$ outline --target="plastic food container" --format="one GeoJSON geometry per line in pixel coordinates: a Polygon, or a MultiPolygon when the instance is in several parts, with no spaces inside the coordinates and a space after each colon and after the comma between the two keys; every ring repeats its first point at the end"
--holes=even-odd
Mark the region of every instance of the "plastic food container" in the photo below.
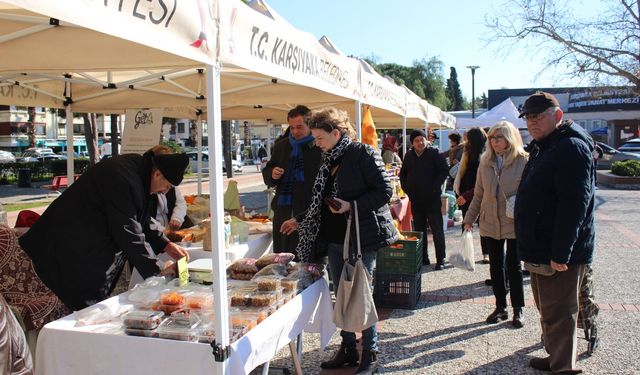
{"type": "Polygon", "coordinates": [[[208,292],[195,292],[190,294],[185,297],[185,303],[186,307],[193,309],[197,309],[212,308],[213,306],[213,294],[208,292]]]}
{"type": "Polygon", "coordinates": [[[251,306],[260,307],[275,306],[278,299],[278,292],[257,292],[250,295],[249,300],[249,305],[251,306]]]}
{"type": "MultiPolygon", "coordinates": [[[[267,307],[243,307],[245,308],[236,309],[232,311],[244,314],[246,314],[251,317],[255,317],[257,325],[258,324],[265,320],[271,313],[270,309],[267,307]]],[[[231,315],[231,310],[230,313],[231,315]]]]}
{"type": "Polygon", "coordinates": [[[281,280],[280,278],[281,285],[285,291],[292,291],[296,293],[297,293],[298,289],[298,279],[288,278],[282,278],[281,280]]]}
{"type": "Polygon", "coordinates": [[[130,328],[126,328],[124,331],[126,335],[145,337],[150,337],[154,338],[158,337],[158,333],[154,330],[142,329],[130,328]]]}
{"type": "Polygon", "coordinates": [[[157,302],[156,302],[151,305],[151,309],[156,311],[160,311],[166,314],[166,315],[170,315],[175,311],[183,309],[184,305],[167,305],[157,302]]]}
{"type": "Polygon", "coordinates": [[[231,293],[229,297],[230,299],[230,305],[234,307],[239,307],[248,305],[250,301],[250,297],[252,294],[248,292],[240,291],[237,290],[232,293],[231,293]]]}
{"type": "Polygon", "coordinates": [[[167,318],[156,330],[159,338],[169,339],[183,341],[196,341],[198,332],[197,327],[198,323],[185,322],[184,319],[167,318]]]}
{"type": "Polygon", "coordinates": [[[161,304],[166,305],[180,305],[184,304],[185,298],[183,295],[174,290],[170,290],[172,291],[168,291],[161,293],[160,298],[160,300],[161,304]]]}
{"type": "Polygon", "coordinates": [[[252,314],[239,311],[234,311],[229,313],[230,317],[230,326],[233,328],[238,327],[243,328],[243,327],[247,329],[247,331],[253,329],[257,324],[257,319],[255,315],[256,314],[252,314]]]}
{"type": "Polygon", "coordinates": [[[262,276],[254,279],[258,287],[258,291],[274,291],[282,289],[280,278],[272,276],[262,276]]]}
{"type": "Polygon", "coordinates": [[[134,310],[125,316],[123,320],[123,324],[125,328],[130,329],[135,329],[150,330],[154,329],[160,325],[164,317],[164,312],[159,311],[134,310]]]}

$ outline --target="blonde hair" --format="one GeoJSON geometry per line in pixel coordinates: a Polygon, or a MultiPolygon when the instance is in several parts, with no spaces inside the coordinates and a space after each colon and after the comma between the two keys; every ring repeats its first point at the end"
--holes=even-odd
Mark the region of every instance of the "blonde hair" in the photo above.
{"type": "Polygon", "coordinates": [[[321,129],[327,132],[330,132],[336,128],[342,135],[346,135],[353,140],[355,139],[356,133],[349,121],[349,118],[347,112],[343,110],[339,110],[333,107],[327,107],[312,111],[305,120],[310,129],[321,129]]]}
{"type": "Polygon", "coordinates": [[[498,131],[500,131],[508,145],[503,154],[504,161],[504,165],[507,166],[514,162],[518,156],[522,156],[527,157],[528,155],[523,146],[523,142],[519,131],[511,122],[505,121],[501,121],[491,127],[487,133],[487,143],[485,150],[481,156],[481,163],[485,164],[493,160],[496,154],[490,144],[492,136],[498,131]]]}

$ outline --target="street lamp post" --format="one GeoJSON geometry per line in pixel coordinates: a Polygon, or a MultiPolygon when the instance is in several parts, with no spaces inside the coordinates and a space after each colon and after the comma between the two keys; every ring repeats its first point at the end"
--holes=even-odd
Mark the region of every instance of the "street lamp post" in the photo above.
{"type": "Polygon", "coordinates": [[[476,69],[480,68],[480,66],[467,66],[467,68],[471,69],[472,79],[472,118],[475,118],[475,86],[474,82],[475,72],[476,69]]]}

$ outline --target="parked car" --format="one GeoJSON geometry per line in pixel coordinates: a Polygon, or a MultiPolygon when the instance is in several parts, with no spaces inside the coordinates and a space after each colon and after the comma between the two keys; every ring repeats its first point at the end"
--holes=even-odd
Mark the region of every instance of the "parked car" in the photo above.
{"type": "Polygon", "coordinates": [[[625,152],[640,153],[640,138],[636,138],[627,141],[621,145],[618,149],[620,151],[625,152]]]}
{"type": "Polygon", "coordinates": [[[8,163],[15,162],[16,160],[16,158],[11,152],[5,151],[0,150],[0,163],[8,163]]]}
{"type": "MultiPolygon", "coordinates": [[[[190,157],[191,163],[191,168],[192,172],[197,172],[197,167],[196,163],[197,159],[197,151],[189,151],[185,153],[190,157]]],[[[232,158],[232,170],[235,172],[243,172],[243,164],[232,158]]],[[[202,151],[202,160],[203,164],[202,168],[204,172],[208,171],[208,151],[202,151]]],[[[226,165],[224,159],[222,160],[223,168],[223,172],[226,172],[226,165]]]]}
{"type": "Polygon", "coordinates": [[[60,155],[55,154],[51,148],[28,148],[18,160],[18,161],[29,162],[35,162],[40,161],[61,159],[62,160],[66,160],[66,156],[60,155]]]}
{"type": "Polygon", "coordinates": [[[598,169],[610,169],[613,162],[619,161],[634,160],[640,160],[640,151],[636,153],[617,150],[609,145],[599,142],[597,142],[598,146],[602,149],[602,155],[599,155],[598,165],[598,169]]]}

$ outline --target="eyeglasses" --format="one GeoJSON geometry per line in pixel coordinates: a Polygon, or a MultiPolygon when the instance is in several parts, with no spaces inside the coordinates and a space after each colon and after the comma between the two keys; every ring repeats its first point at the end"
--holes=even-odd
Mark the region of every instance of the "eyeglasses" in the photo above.
{"type": "Polygon", "coordinates": [[[506,138],[502,135],[493,135],[488,137],[490,141],[496,140],[497,141],[503,140],[506,138]]]}
{"type": "Polygon", "coordinates": [[[531,113],[527,114],[524,116],[527,121],[538,121],[544,117],[546,115],[547,111],[543,111],[543,112],[535,114],[531,113]]]}

